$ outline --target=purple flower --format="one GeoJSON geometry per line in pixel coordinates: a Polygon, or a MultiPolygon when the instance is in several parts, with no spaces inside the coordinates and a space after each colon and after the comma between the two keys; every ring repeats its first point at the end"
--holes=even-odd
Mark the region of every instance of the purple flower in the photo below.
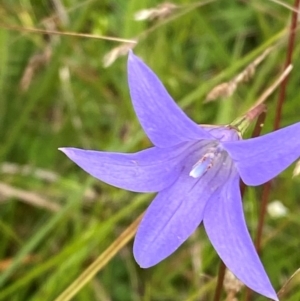
{"type": "Polygon", "coordinates": [[[105,152],[68,148],[60,149],[74,162],[91,175],[111,185],[137,192],[159,192],[147,210],[137,232],[134,244],[134,256],[139,265],[144,268],[153,266],[173,253],[197,228],[203,222],[207,235],[220,257],[229,269],[244,283],[253,290],[271,299],[278,300],[275,292],[266,274],[255,249],[245,223],[239,186],[240,176],[247,185],[261,185],[276,176],[300,156],[300,122],[285,128],[258,138],[242,140],[237,131],[229,126],[210,127],[200,126],[190,120],[175,103],[154,73],[138,58],[131,51],[128,62],[128,77],[131,96],[135,111],[144,130],[154,146],[140,152],[129,154],[105,152]]]}

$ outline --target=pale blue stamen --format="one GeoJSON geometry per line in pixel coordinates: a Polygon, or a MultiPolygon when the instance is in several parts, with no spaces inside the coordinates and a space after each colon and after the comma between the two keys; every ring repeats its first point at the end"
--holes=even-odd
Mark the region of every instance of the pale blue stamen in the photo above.
{"type": "Polygon", "coordinates": [[[204,174],[208,169],[211,162],[209,161],[211,160],[207,160],[203,161],[198,161],[193,167],[189,174],[190,176],[194,178],[198,178],[204,174]]]}
{"type": "Polygon", "coordinates": [[[215,156],[214,153],[209,153],[205,155],[192,167],[192,169],[189,174],[190,176],[194,178],[198,178],[204,174],[208,169],[212,167],[213,160],[215,156]]]}
{"type": "Polygon", "coordinates": [[[208,152],[198,161],[194,164],[189,174],[190,176],[194,178],[198,178],[205,174],[214,164],[217,158],[220,157],[221,153],[223,152],[223,148],[222,147],[218,145],[217,147],[211,148],[209,152],[208,152]]]}

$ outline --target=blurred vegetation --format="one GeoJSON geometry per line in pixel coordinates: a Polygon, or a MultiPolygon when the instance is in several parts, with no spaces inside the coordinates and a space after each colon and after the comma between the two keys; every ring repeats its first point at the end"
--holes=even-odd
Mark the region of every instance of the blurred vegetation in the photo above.
{"type": "MultiPolygon", "coordinates": [[[[134,14],[142,9],[157,7],[162,1],[150,0],[48,0],[2,0],[0,4],[0,185],[0,271],[0,300],[55,300],[128,226],[146,207],[154,195],[139,195],[111,187],[90,177],[58,151],[58,147],[66,146],[117,151],[135,151],[149,146],[150,142],[142,131],[133,111],[128,91],[126,75],[126,56],[118,58],[111,66],[104,68],[103,57],[121,43],[96,39],[33,33],[22,30],[9,30],[3,26],[12,26],[101,35],[131,39],[141,37],[133,50],[156,72],[178,104],[198,123],[215,124],[227,124],[245,112],[282,71],[286,54],[287,34],[291,13],[289,9],[270,1],[226,1],[197,2],[190,0],[177,0],[172,3],[179,6],[169,15],[158,19],[136,22],[134,14]],[[255,73],[249,81],[239,85],[232,96],[205,103],[205,97],[213,87],[234,77],[271,45],[275,46],[273,50],[256,69],[255,73]]],[[[126,246],[94,276],[72,300],[127,301],[212,300],[216,282],[219,260],[201,227],[177,252],[158,265],[148,270],[141,270],[132,257],[132,242],[126,246]]],[[[300,177],[292,178],[293,166],[274,180],[270,201],[279,200],[288,210],[286,215],[277,219],[268,214],[264,230],[262,261],[277,291],[300,266],[299,246],[300,210],[300,177]]],[[[298,32],[293,59],[294,68],[290,77],[281,126],[299,122],[300,45],[298,32]]],[[[254,235],[256,228],[261,195],[261,188],[247,190],[244,203],[250,232],[254,235]]],[[[287,287],[281,300],[300,301],[300,277],[296,275],[287,287]]],[[[278,96],[276,91],[268,100],[268,113],[263,132],[269,132],[272,128],[276,101],[278,96]]],[[[265,300],[262,296],[254,295],[252,300],[265,300]]],[[[239,300],[243,300],[244,290],[239,294],[239,300]]]]}

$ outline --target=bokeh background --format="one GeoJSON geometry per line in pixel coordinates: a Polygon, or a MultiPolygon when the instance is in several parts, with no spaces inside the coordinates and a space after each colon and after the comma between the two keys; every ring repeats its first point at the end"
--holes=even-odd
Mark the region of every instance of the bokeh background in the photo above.
{"type": "MultiPolygon", "coordinates": [[[[285,6],[277,2],[257,0],[247,1],[208,1],[176,0],[166,5],[160,0],[1,0],[0,5],[0,263],[0,300],[25,301],[55,300],[90,264],[96,260],[143,211],[154,195],[143,195],[120,190],[100,182],[85,173],[58,151],[58,147],[66,146],[123,152],[132,152],[151,146],[150,142],[142,131],[131,105],[126,78],[126,56],[121,56],[130,46],[156,72],[178,104],[198,123],[213,124],[226,124],[245,113],[282,72],[286,55],[292,1],[283,1],[285,6]],[[215,86],[233,79],[271,46],[272,50],[255,69],[249,71],[232,95],[223,95],[212,101],[205,101],[208,94],[215,86]],[[27,32],[26,28],[93,34],[94,38],[27,32]],[[101,35],[138,40],[136,45],[98,39],[101,35]],[[137,21],[142,16],[147,19],[137,21]]],[[[157,266],[147,270],[140,269],[132,257],[132,241],[111,258],[72,299],[80,301],[92,300],[107,301],[146,301],[213,300],[219,261],[201,226],[198,231],[175,253],[157,266]]],[[[275,288],[279,290],[300,266],[300,178],[293,175],[294,165],[272,181],[269,208],[264,229],[261,258],[275,288]]],[[[294,68],[290,76],[281,123],[282,127],[299,121],[300,55],[299,34],[297,30],[293,58],[294,68]]],[[[250,233],[255,237],[262,188],[249,188],[244,196],[244,206],[250,233]]],[[[300,301],[300,277],[297,273],[287,286],[281,300],[300,301]]],[[[278,89],[267,99],[268,111],[263,133],[271,132],[278,95],[278,89]]],[[[244,301],[245,290],[243,288],[235,297],[244,301]]],[[[251,300],[267,300],[255,293],[251,300]]]]}

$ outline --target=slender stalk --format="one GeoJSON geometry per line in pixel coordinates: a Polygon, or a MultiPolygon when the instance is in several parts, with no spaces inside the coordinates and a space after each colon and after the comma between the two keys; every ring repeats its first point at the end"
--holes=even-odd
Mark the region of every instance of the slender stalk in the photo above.
{"type": "Polygon", "coordinates": [[[213,301],[219,301],[221,298],[222,291],[224,278],[225,274],[226,267],[222,260],[220,262],[218,274],[217,283],[214,296],[213,301]]]}
{"type": "Polygon", "coordinates": [[[263,229],[264,222],[269,195],[271,188],[271,182],[267,182],[263,187],[261,204],[260,208],[260,212],[259,217],[257,229],[255,244],[257,251],[260,255],[261,251],[261,245],[263,229]]]}
{"type": "MultiPolygon", "coordinates": [[[[261,244],[263,229],[264,222],[265,220],[266,212],[269,196],[271,189],[271,180],[263,186],[262,198],[258,223],[256,237],[256,241],[255,245],[259,254],[261,251],[261,244]]],[[[298,13],[300,4],[300,0],[295,0],[294,5],[289,33],[289,38],[287,50],[287,54],[284,66],[284,70],[291,64],[295,41],[296,27],[297,29],[298,13]]],[[[276,110],[276,115],[274,120],[273,129],[275,130],[279,129],[282,114],[282,110],[285,99],[286,93],[286,89],[289,77],[287,75],[281,83],[279,89],[279,93],[276,110]]],[[[250,301],[252,293],[248,288],[246,297],[245,301],[250,301]]]]}
{"type": "MultiPolygon", "coordinates": [[[[291,23],[289,33],[289,38],[287,52],[286,60],[285,62],[284,69],[288,67],[291,64],[292,60],[292,56],[294,48],[296,31],[298,19],[298,15],[300,4],[300,0],[295,0],[294,5],[295,10],[293,10],[291,23]]],[[[282,82],[279,89],[279,95],[277,104],[276,113],[274,124],[274,130],[275,130],[279,129],[282,112],[283,102],[284,104],[286,93],[286,89],[289,78],[289,76],[287,76],[282,82]]]]}
{"type": "MultiPolygon", "coordinates": [[[[299,7],[300,5],[300,0],[295,0],[294,6],[295,10],[293,10],[292,18],[291,22],[289,40],[288,44],[287,53],[284,69],[288,67],[291,64],[295,41],[295,36],[297,24],[299,7]]],[[[263,230],[264,218],[266,213],[266,209],[271,188],[271,182],[269,181],[264,185],[262,195],[262,199],[259,220],[257,230],[256,247],[258,252],[260,252],[261,246],[262,228],[263,230]]],[[[279,129],[282,113],[282,108],[285,100],[287,83],[288,83],[289,76],[287,75],[280,84],[279,89],[279,93],[277,105],[276,110],[276,114],[273,126],[274,131],[275,130],[279,129]]]]}
{"type": "Polygon", "coordinates": [[[26,32],[42,34],[57,35],[68,36],[84,38],[95,39],[106,40],[110,41],[128,43],[137,44],[137,40],[119,38],[117,37],[112,37],[108,36],[98,35],[83,33],[78,33],[62,31],[58,31],[45,29],[22,27],[0,23],[0,28],[4,28],[9,30],[16,31],[26,32]]]}
{"type": "Polygon", "coordinates": [[[261,132],[262,128],[262,126],[264,123],[266,116],[266,111],[262,111],[260,115],[259,115],[255,126],[251,137],[254,138],[259,136],[261,132]]]}

